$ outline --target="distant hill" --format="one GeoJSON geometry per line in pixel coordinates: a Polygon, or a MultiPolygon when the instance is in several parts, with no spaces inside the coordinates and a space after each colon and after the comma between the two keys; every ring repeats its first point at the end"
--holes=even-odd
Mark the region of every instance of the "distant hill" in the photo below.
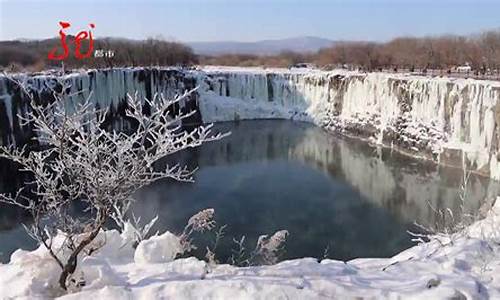
{"type": "Polygon", "coordinates": [[[226,41],[204,42],[191,42],[185,43],[193,49],[196,54],[208,55],[229,54],[276,54],[286,50],[298,52],[313,52],[325,47],[331,46],[336,42],[323,38],[309,37],[300,37],[283,39],[269,40],[265,40],[253,42],[240,42],[226,41]]]}

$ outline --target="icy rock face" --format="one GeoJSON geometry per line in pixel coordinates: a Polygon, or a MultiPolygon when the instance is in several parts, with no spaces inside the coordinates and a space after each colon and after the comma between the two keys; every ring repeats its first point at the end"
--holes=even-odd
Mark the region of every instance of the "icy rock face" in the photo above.
{"type": "Polygon", "coordinates": [[[354,72],[334,71],[330,72],[314,71],[297,72],[280,70],[251,70],[228,68],[222,69],[207,68],[204,88],[201,92],[199,103],[203,121],[208,122],[244,119],[281,118],[314,122],[318,125],[348,135],[364,138],[374,143],[394,147],[404,152],[450,165],[462,166],[463,154],[471,170],[500,180],[500,83],[467,79],[432,78],[380,73],[363,74],[354,72]]]}
{"type": "MultiPolygon", "coordinates": [[[[314,70],[296,71],[273,69],[207,67],[197,71],[176,69],[136,68],[132,69],[94,70],[63,76],[73,84],[70,92],[82,92],[72,97],[76,101],[82,101],[89,95],[98,107],[108,107],[110,111],[109,126],[115,130],[128,130],[132,124],[125,116],[125,101],[127,93],[135,94],[149,98],[159,91],[170,97],[189,89],[199,87],[189,100],[172,109],[187,112],[197,108],[198,113],[184,120],[185,124],[193,124],[250,119],[276,118],[312,122],[318,125],[343,134],[365,139],[373,143],[393,147],[404,152],[448,165],[461,166],[464,156],[470,170],[500,180],[500,82],[457,79],[420,77],[397,74],[374,73],[366,74],[354,72],[336,71],[326,72],[314,70]]],[[[17,114],[24,115],[29,108],[27,99],[14,84],[4,77],[0,77],[0,143],[20,145],[28,143],[33,133],[29,126],[21,126],[17,114]]],[[[54,75],[22,75],[36,89],[36,101],[51,101],[50,87],[54,85],[54,75]]]]}
{"type": "MultiPolygon", "coordinates": [[[[132,124],[125,115],[127,94],[134,96],[136,92],[139,98],[152,99],[155,94],[160,93],[167,97],[171,98],[195,87],[195,79],[186,72],[175,69],[163,69],[123,68],[121,69],[99,70],[93,70],[77,73],[68,74],[63,76],[50,74],[31,75],[21,74],[13,75],[13,79],[26,84],[34,93],[34,100],[42,102],[53,101],[52,89],[57,90],[61,88],[55,77],[61,78],[71,83],[71,87],[68,93],[72,95],[68,101],[76,103],[83,103],[88,97],[99,108],[108,108],[110,113],[107,126],[117,130],[128,130],[132,124]]],[[[4,144],[25,145],[34,134],[29,126],[21,126],[18,115],[25,115],[29,108],[29,99],[21,90],[17,84],[4,76],[0,76],[0,142],[4,144]]],[[[171,109],[176,113],[180,108],[184,113],[196,108],[196,93],[171,109]]],[[[198,113],[183,121],[187,123],[200,123],[200,117],[198,113]]],[[[145,110],[149,109],[144,105],[145,110]]]]}

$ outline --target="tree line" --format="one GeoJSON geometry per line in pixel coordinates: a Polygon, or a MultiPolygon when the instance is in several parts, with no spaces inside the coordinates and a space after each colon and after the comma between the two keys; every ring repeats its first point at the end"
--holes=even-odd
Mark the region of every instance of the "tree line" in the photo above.
{"type": "MultiPolygon", "coordinates": [[[[194,64],[215,65],[284,67],[304,62],[327,68],[343,67],[367,70],[389,69],[422,70],[452,70],[456,67],[467,64],[478,74],[497,73],[500,68],[500,29],[469,36],[448,35],[433,37],[401,37],[385,42],[337,42],[332,47],[321,49],[314,53],[298,53],[287,51],[274,55],[231,54],[212,56],[196,55],[191,48],[183,44],[155,38],[139,41],[125,39],[109,38],[95,40],[94,49],[113,51],[114,57],[96,57],[80,60],[71,55],[65,60],[65,65],[70,68],[90,67],[94,68],[128,66],[175,65],[190,65],[194,64]]],[[[0,67],[15,66],[28,67],[37,70],[60,66],[60,62],[47,59],[47,53],[52,49],[59,46],[60,40],[55,38],[41,41],[12,41],[0,42],[0,67]]],[[[89,45],[84,43],[81,52],[84,54],[89,45]]],[[[70,42],[70,53],[74,53],[74,47],[70,42]]]]}
{"type": "MultiPolygon", "coordinates": [[[[133,40],[113,38],[95,39],[93,49],[89,58],[81,59],[77,59],[74,54],[75,47],[74,43],[68,42],[69,52],[68,57],[63,61],[66,68],[100,68],[126,66],[174,65],[188,65],[198,63],[198,58],[194,53],[191,48],[183,44],[154,38],[139,41],[133,40]],[[95,49],[104,52],[103,56],[99,57],[94,57],[95,49]]],[[[58,54],[63,53],[60,40],[55,39],[27,41],[4,41],[0,42],[0,66],[6,67],[12,69],[27,69],[33,71],[39,71],[53,67],[60,67],[62,62],[54,60],[49,60],[47,56],[52,49],[58,48],[58,54]]],[[[89,49],[89,40],[84,40],[79,53],[85,54],[89,49]]],[[[71,41],[74,37],[68,35],[67,40],[71,41]]]]}
{"type": "Polygon", "coordinates": [[[312,63],[318,66],[327,67],[347,66],[351,68],[359,68],[367,70],[392,69],[424,70],[429,69],[450,70],[458,66],[468,64],[474,71],[485,73],[500,69],[500,29],[470,36],[447,35],[443,36],[418,38],[414,37],[399,37],[384,43],[368,42],[337,42],[331,47],[322,49],[315,53],[295,53],[288,51],[283,52],[277,55],[260,56],[256,55],[242,55],[232,54],[213,57],[201,57],[200,61],[205,64],[224,65],[256,66],[261,65],[279,67],[284,67],[303,62],[312,63]]]}

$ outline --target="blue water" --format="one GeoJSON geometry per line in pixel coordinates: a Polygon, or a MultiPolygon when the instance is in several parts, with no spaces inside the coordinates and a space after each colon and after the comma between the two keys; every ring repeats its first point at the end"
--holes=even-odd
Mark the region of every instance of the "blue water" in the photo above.
{"type": "MultiPolygon", "coordinates": [[[[225,235],[217,251],[218,259],[224,263],[230,256],[234,238],[246,237],[246,249],[252,249],[260,235],[286,229],[290,233],[283,258],[312,257],[322,258],[327,248],[327,257],[345,260],[360,257],[388,257],[413,245],[407,230],[415,230],[414,221],[427,225],[434,225],[438,220],[427,202],[438,208],[449,208],[455,212],[460,206],[458,195],[461,177],[461,170],[438,167],[382,149],[373,148],[363,142],[341,138],[309,124],[287,121],[268,120],[220,123],[215,126],[215,131],[232,131],[230,137],[169,157],[167,161],[181,162],[191,167],[199,167],[194,183],[179,183],[168,180],[158,182],[139,191],[136,196],[137,201],[133,208],[134,214],[145,219],[158,215],[159,220],[155,229],[181,232],[189,217],[198,211],[207,208],[215,208],[217,225],[227,225],[225,235]]],[[[0,260],[6,261],[13,250],[20,247],[33,248],[33,244],[19,226],[20,218],[17,211],[0,207],[0,260]]],[[[483,178],[471,176],[468,207],[471,212],[477,210],[484,198],[499,191],[496,184],[483,178]]],[[[203,258],[205,246],[210,238],[210,233],[193,239],[199,250],[193,253],[203,258]]]]}

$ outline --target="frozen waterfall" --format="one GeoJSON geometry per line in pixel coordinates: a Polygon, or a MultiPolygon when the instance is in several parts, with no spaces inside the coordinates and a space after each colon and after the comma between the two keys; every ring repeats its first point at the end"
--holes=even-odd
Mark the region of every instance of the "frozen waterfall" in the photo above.
{"type": "MultiPolygon", "coordinates": [[[[88,96],[100,107],[109,107],[111,114],[110,127],[119,130],[127,129],[129,125],[124,114],[126,94],[135,92],[150,99],[155,93],[163,93],[170,97],[198,86],[198,92],[186,103],[182,103],[180,109],[198,109],[199,113],[186,121],[192,123],[241,120],[246,119],[278,118],[312,122],[318,125],[343,134],[365,139],[372,143],[393,147],[400,151],[448,165],[461,166],[464,157],[470,169],[496,179],[500,179],[500,82],[459,79],[420,77],[401,74],[348,72],[341,70],[327,72],[316,70],[294,71],[279,69],[207,67],[202,69],[191,70],[153,68],[124,68],[108,70],[90,70],[63,76],[72,82],[71,92],[79,92],[73,99],[80,102],[88,96]]],[[[33,132],[19,124],[18,114],[24,114],[29,107],[27,99],[11,81],[4,77],[0,77],[0,137],[3,144],[26,144],[33,132]]],[[[49,88],[55,79],[53,75],[22,74],[17,76],[29,82],[36,90],[36,99],[49,102],[51,97],[49,88]]]]}

